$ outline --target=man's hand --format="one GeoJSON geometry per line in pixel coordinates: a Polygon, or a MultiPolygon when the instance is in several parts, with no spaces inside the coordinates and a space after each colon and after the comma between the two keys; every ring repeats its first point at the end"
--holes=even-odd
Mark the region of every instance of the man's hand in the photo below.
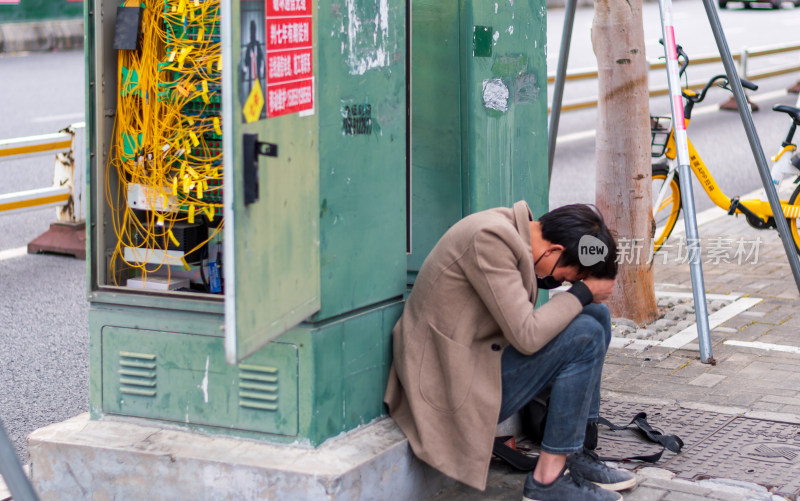
{"type": "Polygon", "coordinates": [[[593,302],[598,303],[603,302],[609,298],[613,291],[615,280],[613,279],[607,279],[591,277],[587,277],[583,281],[585,285],[589,288],[593,296],[593,302]]]}

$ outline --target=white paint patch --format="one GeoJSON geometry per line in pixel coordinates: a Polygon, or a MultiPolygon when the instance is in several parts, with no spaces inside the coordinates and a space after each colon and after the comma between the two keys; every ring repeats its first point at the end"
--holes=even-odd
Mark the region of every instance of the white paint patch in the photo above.
{"type": "Polygon", "coordinates": [[[726,345],[760,349],[768,351],[776,351],[790,353],[800,354],[800,347],[767,343],[755,341],[747,341],[727,340],[723,343],[726,345]]]}
{"type": "MultiPolygon", "coordinates": [[[[738,299],[729,305],[708,316],[709,325],[709,329],[713,329],[742,312],[761,302],[762,298],[747,297],[738,299]]],[[[672,348],[679,348],[697,338],[698,334],[697,329],[697,324],[695,323],[662,342],[661,346],[672,348]]]]}
{"type": "Polygon", "coordinates": [[[510,34],[508,35],[513,35],[514,30],[514,26],[512,25],[511,26],[510,25],[506,31],[510,34]]]}
{"type": "Polygon", "coordinates": [[[205,373],[201,383],[198,387],[203,391],[204,399],[204,403],[208,403],[208,392],[209,370],[209,366],[210,358],[211,357],[207,356],[205,367],[205,373]]]}
{"type": "Polygon", "coordinates": [[[27,254],[27,247],[26,246],[22,247],[16,248],[0,251],[0,261],[14,258],[23,256],[27,254]]]}
{"type": "Polygon", "coordinates": [[[493,40],[495,46],[500,37],[500,35],[499,31],[495,31],[493,34],[493,40]]]}
{"type": "Polygon", "coordinates": [[[484,107],[488,109],[494,109],[505,113],[508,109],[509,90],[501,78],[484,80],[482,86],[484,107]]]}
{"type": "Polygon", "coordinates": [[[378,12],[373,19],[365,21],[358,17],[356,5],[357,0],[347,0],[348,27],[347,25],[348,41],[347,46],[348,54],[347,63],[350,68],[350,74],[363,75],[367,70],[388,66],[390,59],[388,47],[389,31],[389,13],[388,0],[379,0],[378,12]]]}
{"type": "Polygon", "coordinates": [[[497,2],[495,2],[494,5],[494,13],[496,14],[498,13],[498,9],[499,7],[497,2]]]}

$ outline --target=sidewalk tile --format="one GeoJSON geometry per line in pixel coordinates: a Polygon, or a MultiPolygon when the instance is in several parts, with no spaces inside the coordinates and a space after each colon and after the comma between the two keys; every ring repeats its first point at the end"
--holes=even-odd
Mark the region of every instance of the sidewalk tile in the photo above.
{"type": "Polygon", "coordinates": [[[687,384],[698,386],[708,387],[712,387],[726,379],[726,376],[720,375],[711,374],[705,373],[707,374],[702,374],[687,384]]]}

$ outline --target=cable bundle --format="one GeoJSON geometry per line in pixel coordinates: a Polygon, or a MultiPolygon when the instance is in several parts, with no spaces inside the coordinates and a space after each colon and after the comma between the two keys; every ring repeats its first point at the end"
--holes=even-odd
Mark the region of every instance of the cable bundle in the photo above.
{"type": "Polygon", "coordinates": [[[145,277],[165,264],[180,264],[191,270],[185,256],[199,256],[210,240],[217,238],[222,226],[222,175],[221,66],[219,0],[161,0],[156,7],[142,4],[141,40],[138,50],[119,50],[118,55],[118,98],[115,126],[106,179],[106,193],[111,212],[116,241],[109,264],[110,279],[117,285],[121,277],[132,273],[145,277]],[[192,242],[193,248],[180,248],[187,243],[176,236],[176,222],[180,228],[200,224],[212,229],[210,236],[192,242]],[[119,274],[117,268],[121,260],[128,272],[119,274]]]}

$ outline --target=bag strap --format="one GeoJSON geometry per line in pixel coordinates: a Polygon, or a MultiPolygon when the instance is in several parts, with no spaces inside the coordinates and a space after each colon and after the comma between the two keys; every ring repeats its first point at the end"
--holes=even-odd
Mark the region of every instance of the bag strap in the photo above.
{"type": "Polygon", "coordinates": [[[663,454],[664,450],[669,450],[675,453],[680,453],[684,443],[677,435],[665,435],[651,426],[646,420],[647,416],[645,412],[640,412],[627,424],[623,426],[615,425],[603,417],[599,417],[598,422],[611,429],[617,431],[628,429],[630,425],[635,425],[645,436],[649,441],[662,445],[662,450],[655,454],[639,456],[632,456],[621,458],[600,457],[599,459],[605,461],[617,461],[638,460],[651,463],[655,463],[659,461],[663,454]]]}
{"type": "Polygon", "coordinates": [[[533,471],[537,463],[538,457],[533,457],[526,455],[515,449],[507,445],[506,442],[511,437],[505,436],[494,438],[493,453],[498,457],[516,469],[525,472],[533,471]]]}
{"type": "MultiPolygon", "coordinates": [[[[662,450],[650,455],[630,456],[621,458],[605,457],[597,457],[603,461],[627,461],[636,460],[651,463],[657,463],[661,458],[665,450],[669,450],[675,453],[680,453],[684,443],[677,435],[665,435],[651,426],[647,421],[647,416],[645,412],[640,412],[627,424],[622,426],[613,424],[605,418],[599,416],[598,423],[616,431],[628,429],[631,425],[635,425],[649,441],[662,445],[662,450]]],[[[493,454],[501,459],[516,469],[524,472],[533,471],[536,465],[538,457],[529,456],[511,447],[506,442],[513,437],[503,436],[494,438],[493,454]]]]}

